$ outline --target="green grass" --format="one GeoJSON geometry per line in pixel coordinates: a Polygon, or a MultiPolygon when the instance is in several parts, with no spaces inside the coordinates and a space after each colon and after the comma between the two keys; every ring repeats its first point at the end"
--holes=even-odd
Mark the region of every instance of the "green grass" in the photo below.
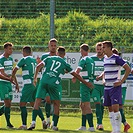
{"type": "MultiPolygon", "coordinates": [[[[59,131],[55,133],[62,133],[60,132],[64,133],[68,132],[69,133],[77,133],[75,132],[81,133],[81,131],[76,131],[76,129],[80,127],[81,121],[81,117],[79,113],[61,113],[61,114],[58,125],[59,129],[59,131]]],[[[12,129],[6,129],[6,124],[4,115],[0,116],[0,133],[9,133],[13,132],[20,133],[28,132],[29,133],[33,132],[37,133],[46,132],[44,133],[55,132],[49,129],[45,130],[42,129],[42,124],[40,119],[38,118],[37,117],[36,129],[32,131],[27,131],[14,129],[10,130],[12,129]]],[[[21,122],[20,113],[13,112],[11,115],[11,121],[13,125],[17,128],[21,125],[21,122]]],[[[96,131],[96,133],[104,132],[105,133],[110,133],[111,131],[111,127],[109,119],[106,113],[104,116],[103,123],[105,130],[101,132],[102,131],[96,131]]],[[[132,117],[131,115],[126,115],[128,123],[130,123],[131,126],[133,126],[133,122],[132,117]]],[[[28,126],[30,126],[31,118],[31,113],[29,113],[28,118],[28,126]]],[[[94,123],[96,126],[96,118],[94,115],[94,123]]],[[[130,128],[129,133],[133,133],[133,129],[131,129],[130,128]]],[[[123,130],[123,124],[121,130],[122,132],[123,130]]],[[[88,129],[88,124],[87,127],[88,129]]]]}

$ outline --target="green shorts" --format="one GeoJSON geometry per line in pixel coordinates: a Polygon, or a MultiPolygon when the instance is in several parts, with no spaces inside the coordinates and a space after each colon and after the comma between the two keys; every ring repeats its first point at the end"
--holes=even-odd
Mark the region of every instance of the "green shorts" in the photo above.
{"type": "Polygon", "coordinates": [[[102,85],[96,85],[95,83],[95,88],[92,90],[91,97],[94,103],[95,102],[101,102],[99,103],[103,104],[103,98],[104,90],[104,86],[102,85]]]}
{"type": "Polygon", "coordinates": [[[81,83],[80,84],[80,94],[81,102],[90,102],[90,95],[91,89],[86,86],[85,84],[81,83]]]}
{"type": "Polygon", "coordinates": [[[41,81],[40,82],[40,83],[37,90],[36,98],[39,98],[44,99],[48,93],[49,95],[51,100],[60,100],[60,94],[59,89],[59,85],[54,84],[50,83],[52,84],[45,83],[41,81]]]}
{"type": "Polygon", "coordinates": [[[5,100],[8,99],[12,100],[13,94],[12,90],[12,86],[10,82],[2,81],[0,81],[0,96],[1,100],[5,100]]]}
{"type": "Polygon", "coordinates": [[[20,102],[34,102],[35,101],[36,89],[34,85],[32,84],[25,84],[22,90],[22,95],[20,99],[20,102]]]}
{"type": "Polygon", "coordinates": [[[127,87],[122,87],[122,104],[123,106],[125,102],[126,92],[127,87]]]}

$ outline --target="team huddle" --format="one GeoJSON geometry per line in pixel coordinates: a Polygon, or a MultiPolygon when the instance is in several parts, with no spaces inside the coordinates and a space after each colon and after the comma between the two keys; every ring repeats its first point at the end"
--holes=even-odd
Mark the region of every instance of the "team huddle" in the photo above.
{"type": "Polygon", "coordinates": [[[20,105],[22,125],[17,129],[26,130],[33,130],[36,125],[36,117],[39,116],[42,122],[43,129],[51,128],[53,130],[58,131],[58,122],[59,118],[60,106],[62,87],[61,81],[62,77],[65,73],[70,73],[73,77],[71,82],[75,83],[77,78],[80,82],[80,105],[82,117],[81,123],[81,127],[76,130],[87,130],[86,121],[89,127],[87,131],[95,132],[93,120],[93,115],[90,104],[91,98],[95,104],[97,121],[96,126],[96,130],[104,130],[103,123],[104,106],[107,106],[109,111],[109,117],[112,127],[112,133],[121,133],[121,121],[124,126],[124,132],[127,132],[130,127],[126,120],[123,110],[123,106],[125,101],[126,91],[126,80],[131,71],[127,61],[123,60],[119,54],[117,49],[113,48],[113,44],[109,41],[99,42],[96,45],[96,54],[92,56],[89,56],[89,48],[88,44],[82,44],[80,47],[81,58],[79,62],[76,70],[73,70],[70,64],[65,61],[65,48],[61,46],[57,47],[57,40],[54,38],[49,41],[48,47],[50,52],[45,54],[40,58],[35,59],[32,55],[32,51],[30,46],[24,46],[22,50],[23,58],[20,59],[15,67],[13,69],[13,60],[11,56],[13,49],[13,44],[9,42],[4,44],[4,53],[0,57],[0,98],[4,101],[4,105],[0,107],[0,116],[4,113],[8,128],[14,128],[10,121],[10,112],[12,96],[12,88],[11,83],[15,84],[16,90],[19,93],[19,87],[16,76],[15,76],[20,67],[22,69],[23,85],[22,94],[20,101],[20,105]],[[27,127],[27,117],[28,115],[26,107],[28,101],[33,108],[32,113],[32,121],[30,127],[27,127]],[[40,107],[42,100],[45,100],[46,104],[45,108],[46,112],[46,120],[40,107]],[[50,112],[51,104],[53,104],[53,113],[52,124],[50,121],[50,112]]]}

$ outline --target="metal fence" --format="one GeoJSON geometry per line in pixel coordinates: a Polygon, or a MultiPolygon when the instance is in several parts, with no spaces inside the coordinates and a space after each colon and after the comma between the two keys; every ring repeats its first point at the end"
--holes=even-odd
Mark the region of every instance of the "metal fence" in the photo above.
{"type": "MultiPolygon", "coordinates": [[[[1,46],[5,41],[10,41],[16,44],[16,50],[20,50],[25,43],[25,45],[30,44],[33,48],[33,50],[41,51],[43,47],[43,51],[47,51],[47,44],[48,40],[52,37],[56,37],[59,41],[59,45],[64,45],[70,53],[71,51],[75,52],[79,51],[79,45],[85,42],[90,44],[91,50],[94,53],[94,46],[97,41],[102,41],[107,38],[114,42],[115,47],[117,47],[120,51],[125,52],[132,52],[133,45],[132,30],[133,32],[132,22],[129,26],[125,24],[125,30],[121,33],[109,33],[114,35],[110,36],[106,35],[106,31],[111,30],[111,27],[106,26],[106,24],[101,28],[106,30],[103,38],[102,35],[98,35],[99,33],[99,29],[93,29],[89,31],[89,27],[87,31],[81,27],[87,24],[81,21],[79,22],[78,18],[75,22],[69,22],[72,29],[66,27],[70,25],[62,26],[62,33],[59,29],[59,20],[65,18],[69,11],[76,12],[81,12],[93,20],[97,20],[100,16],[104,16],[104,15],[109,17],[122,19],[123,21],[129,20],[129,22],[133,20],[133,0],[121,0],[115,1],[109,0],[105,1],[99,0],[100,1],[95,0],[91,1],[85,0],[74,0],[76,1],[67,0],[61,1],[63,0],[16,0],[12,1],[4,0],[0,0],[0,13],[1,17],[0,22],[0,42],[1,46]],[[23,21],[28,25],[29,22],[25,20],[22,21],[20,18],[31,19],[35,22],[40,15],[46,15],[50,17],[45,19],[49,22],[45,27],[40,26],[36,26],[35,23],[31,29],[35,32],[26,33],[29,28],[23,26],[23,21]],[[19,25],[15,25],[14,19],[17,21],[19,18],[19,25]],[[80,27],[76,24],[81,22],[80,27]],[[130,27],[131,32],[126,29],[130,27]],[[14,21],[10,24],[9,20],[14,21]],[[28,35],[32,33],[34,35],[28,35]]],[[[121,31],[121,26],[119,26],[119,31],[121,31]]]]}

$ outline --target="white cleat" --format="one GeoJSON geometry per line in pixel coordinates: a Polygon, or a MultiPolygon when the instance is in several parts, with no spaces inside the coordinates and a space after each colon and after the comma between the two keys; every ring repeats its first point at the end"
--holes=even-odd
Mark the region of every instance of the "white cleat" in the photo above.
{"type": "Polygon", "coordinates": [[[93,127],[89,127],[88,131],[93,132],[95,132],[95,128],[93,127]]]}
{"type": "Polygon", "coordinates": [[[29,128],[26,130],[31,130],[35,129],[35,124],[31,124],[29,128]]]}
{"type": "Polygon", "coordinates": [[[86,131],[86,127],[85,126],[81,126],[81,127],[76,130],[86,131]]]}
{"type": "Polygon", "coordinates": [[[52,130],[57,131],[58,131],[58,127],[54,126],[53,125],[52,130]]]}

